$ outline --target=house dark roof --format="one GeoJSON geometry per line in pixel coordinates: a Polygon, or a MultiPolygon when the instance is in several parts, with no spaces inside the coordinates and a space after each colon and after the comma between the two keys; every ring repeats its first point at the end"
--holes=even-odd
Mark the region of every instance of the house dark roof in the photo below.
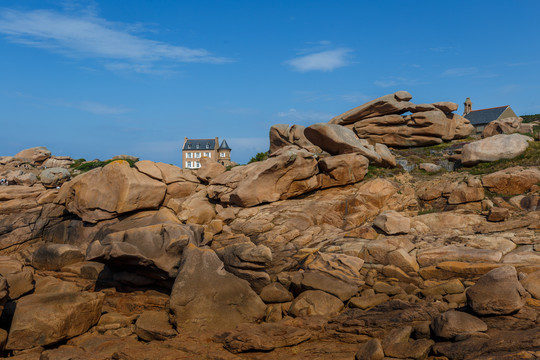
{"type": "Polygon", "coordinates": [[[224,139],[221,144],[219,148],[221,151],[221,149],[226,150],[231,150],[231,149],[227,143],[225,139],[224,139]]]}
{"type": "Polygon", "coordinates": [[[481,125],[486,124],[496,119],[510,106],[508,105],[505,106],[492,108],[476,110],[470,112],[469,114],[465,115],[465,118],[469,120],[472,125],[481,125]]]}
{"type": "Polygon", "coordinates": [[[198,150],[211,149],[211,150],[215,149],[216,145],[216,143],[215,139],[188,139],[185,143],[183,149],[184,150],[198,150]]]}

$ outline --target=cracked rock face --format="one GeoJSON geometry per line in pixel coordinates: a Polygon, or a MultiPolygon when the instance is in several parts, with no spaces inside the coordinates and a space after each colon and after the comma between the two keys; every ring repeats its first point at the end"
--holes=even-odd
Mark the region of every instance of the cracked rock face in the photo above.
{"type": "Polygon", "coordinates": [[[102,168],[95,169],[77,177],[61,188],[56,203],[64,204],[69,211],[77,215],[86,222],[95,223],[101,220],[114,218],[119,214],[137,210],[156,209],[161,205],[166,193],[166,185],[130,167],[126,161],[115,161],[102,168]]]}
{"type": "Polygon", "coordinates": [[[221,329],[225,330],[234,328],[237,324],[245,322],[253,322],[264,317],[266,306],[259,297],[251,288],[248,282],[239,278],[225,270],[222,262],[213,250],[200,248],[190,244],[185,248],[182,264],[171,293],[170,302],[170,308],[177,328],[188,329],[221,329]]]}

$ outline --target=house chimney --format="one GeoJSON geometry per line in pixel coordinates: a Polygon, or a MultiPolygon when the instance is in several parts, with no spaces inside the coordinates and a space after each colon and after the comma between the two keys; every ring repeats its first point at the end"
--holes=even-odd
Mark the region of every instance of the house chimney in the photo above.
{"type": "Polygon", "coordinates": [[[464,103],[464,111],[463,116],[467,115],[468,114],[472,111],[472,103],[469,97],[467,97],[464,103]]]}

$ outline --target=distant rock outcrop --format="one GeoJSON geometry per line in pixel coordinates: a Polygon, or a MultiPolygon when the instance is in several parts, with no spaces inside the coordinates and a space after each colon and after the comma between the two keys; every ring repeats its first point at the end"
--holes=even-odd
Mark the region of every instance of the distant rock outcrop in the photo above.
{"type": "Polygon", "coordinates": [[[525,135],[517,134],[506,135],[504,134],[499,134],[477,141],[465,145],[462,150],[462,163],[466,166],[472,166],[482,162],[489,162],[504,159],[511,159],[523,153],[529,147],[529,142],[534,141],[535,140],[525,135]]]}
{"type": "Polygon", "coordinates": [[[432,104],[414,104],[408,101],[413,98],[408,92],[401,91],[378,98],[338,116],[330,120],[330,124],[334,124],[346,126],[353,130],[362,139],[367,139],[372,143],[379,143],[391,146],[401,147],[434,145],[449,140],[466,137],[473,132],[474,128],[467,119],[453,113],[457,108],[456,103],[446,102],[440,102],[432,104]],[[411,115],[401,115],[410,111],[411,115]]]}

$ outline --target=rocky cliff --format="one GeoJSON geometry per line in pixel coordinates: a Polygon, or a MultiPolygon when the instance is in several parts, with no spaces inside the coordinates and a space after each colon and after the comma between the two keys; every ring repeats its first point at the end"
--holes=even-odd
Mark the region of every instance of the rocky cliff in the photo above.
{"type": "Polygon", "coordinates": [[[196,171],[184,170],[161,162],[116,160],[82,174],[72,173],[69,158],[53,158],[45,148],[28,149],[14,157],[0,158],[0,175],[20,171],[0,188],[0,297],[3,310],[0,320],[0,345],[4,356],[16,359],[369,359],[511,359],[540,357],[540,167],[518,166],[477,175],[467,171],[410,174],[396,169],[395,151],[380,142],[360,138],[346,126],[363,121],[404,111],[441,112],[453,127],[452,103],[410,104],[407,94],[397,93],[385,103],[378,100],[328,123],[302,127],[274,126],[270,133],[272,151],[268,160],[227,170],[211,165],[196,171]],[[48,160],[68,172],[51,185],[42,174],[48,160]]]}

